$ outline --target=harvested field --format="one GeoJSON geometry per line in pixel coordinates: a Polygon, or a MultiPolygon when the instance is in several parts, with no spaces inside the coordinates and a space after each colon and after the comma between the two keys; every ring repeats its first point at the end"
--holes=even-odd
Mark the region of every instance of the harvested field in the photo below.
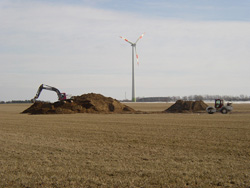
{"type": "MultiPolygon", "coordinates": [[[[233,113],[225,115],[218,113],[212,115],[204,113],[169,113],[135,114],[94,114],[86,113],[43,115],[32,116],[19,113],[31,106],[22,104],[0,104],[0,187],[93,187],[200,187],[240,187],[245,188],[250,186],[250,165],[249,161],[250,155],[250,104],[233,104],[234,109],[233,113]]],[[[148,111],[163,111],[174,104],[162,103],[126,103],[135,110],[148,111]]]]}

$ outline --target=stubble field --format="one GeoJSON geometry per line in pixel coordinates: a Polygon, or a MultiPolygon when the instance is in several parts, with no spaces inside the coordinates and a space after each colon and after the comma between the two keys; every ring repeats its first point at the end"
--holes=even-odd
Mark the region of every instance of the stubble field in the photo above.
{"type": "MultiPolygon", "coordinates": [[[[77,114],[55,115],[35,115],[19,114],[31,104],[0,104],[0,187],[78,187],[185,187],[250,187],[250,104],[235,104],[233,113],[224,115],[219,113],[211,115],[205,113],[197,114],[163,114],[159,113],[147,114],[77,114]]],[[[126,103],[136,110],[147,111],[163,111],[171,105],[167,103],[126,103]]]]}

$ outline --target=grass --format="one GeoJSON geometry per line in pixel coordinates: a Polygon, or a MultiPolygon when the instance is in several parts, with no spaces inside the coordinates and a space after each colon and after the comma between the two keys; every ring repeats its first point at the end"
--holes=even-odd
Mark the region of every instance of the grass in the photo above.
{"type": "MultiPolygon", "coordinates": [[[[211,115],[205,113],[201,114],[82,114],[60,115],[28,115],[19,113],[29,106],[24,104],[0,104],[0,187],[136,187],[245,187],[250,187],[250,165],[249,161],[250,155],[250,104],[235,104],[233,113],[224,115],[219,113],[211,115]]],[[[127,103],[136,110],[149,111],[163,111],[172,104],[165,103],[127,103]]]]}

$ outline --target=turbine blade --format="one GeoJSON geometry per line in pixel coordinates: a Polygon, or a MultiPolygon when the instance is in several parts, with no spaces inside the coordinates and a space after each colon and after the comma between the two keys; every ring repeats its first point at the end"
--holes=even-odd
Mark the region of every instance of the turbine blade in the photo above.
{"type": "Polygon", "coordinates": [[[143,35],[144,37],[145,31],[137,40],[135,43],[136,44],[141,38],[142,40],[143,35]]]}
{"type": "Polygon", "coordinates": [[[135,47],[135,51],[136,55],[137,63],[139,66],[139,57],[136,49],[136,45],[135,47]]]}
{"type": "Polygon", "coordinates": [[[121,38],[127,42],[133,45],[133,43],[127,39],[121,36],[119,37],[121,38]]]}

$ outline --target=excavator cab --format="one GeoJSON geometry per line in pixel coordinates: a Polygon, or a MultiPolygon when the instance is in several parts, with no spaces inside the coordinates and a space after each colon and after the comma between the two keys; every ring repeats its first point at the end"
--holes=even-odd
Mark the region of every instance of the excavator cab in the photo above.
{"type": "Polygon", "coordinates": [[[66,100],[67,99],[66,94],[67,93],[61,93],[61,95],[59,99],[60,100],[66,100]]]}

